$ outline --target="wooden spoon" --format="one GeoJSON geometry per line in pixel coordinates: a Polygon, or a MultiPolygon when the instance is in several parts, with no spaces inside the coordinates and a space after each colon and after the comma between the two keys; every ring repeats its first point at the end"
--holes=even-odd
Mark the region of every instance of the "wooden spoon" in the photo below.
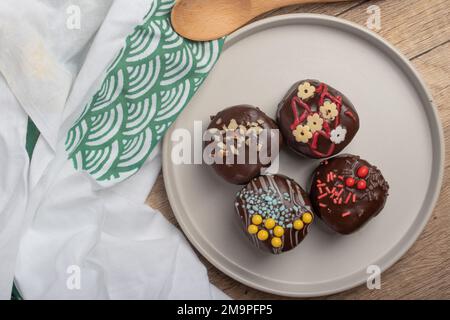
{"type": "Polygon", "coordinates": [[[203,41],[217,39],[227,35],[241,27],[257,16],[269,11],[286,6],[297,4],[353,1],[355,0],[177,0],[171,14],[172,24],[177,33],[186,38],[198,41],[203,41]]]}

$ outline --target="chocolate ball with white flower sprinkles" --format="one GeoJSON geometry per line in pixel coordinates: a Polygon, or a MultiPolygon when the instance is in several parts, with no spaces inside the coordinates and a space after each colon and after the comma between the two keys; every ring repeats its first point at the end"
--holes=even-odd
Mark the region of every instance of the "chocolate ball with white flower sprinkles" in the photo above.
{"type": "Polygon", "coordinates": [[[262,175],[251,180],[241,191],[237,193],[235,204],[236,211],[242,223],[244,231],[256,247],[273,254],[278,254],[295,248],[307,236],[308,228],[314,218],[310,201],[307,193],[293,180],[287,177],[280,175],[262,175]]]}
{"type": "Polygon", "coordinates": [[[311,158],[326,158],[335,155],[341,151],[349,144],[356,134],[359,129],[359,117],[353,105],[348,98],[332,87],[322,82],[315,80],[305,80],[297,82],[293,85],[279,104],[277,112],[277,122],[288,147],[298,154],[311,158]]]}
{"type": "Polygon", "coordinates": [[[388,196],[389,185],[384,178],[379,169],[357,156],[353,155],[343,155],[328,159],[323,161],[314,172],[312,182],[310,193],[310,197],[315,213],[330,227],[337,232],[343,234],[349,234],[357,230],[367,223],[369,220],[379,214],[384,207],[388,196]]]}
{"type": "Polygon", "coordinates": [[[261,174],[263,168],[270,167],[272,160],[278,155],[282,138],[277,125],[273,120],[258,108],[248,105],[239,105],[224,109],[212,117],[210,124],[204,134],[204,152],[206,159],[213,168],[217,174],[227,181],[234,184],[246,184],[253,178],[261,174]]]}

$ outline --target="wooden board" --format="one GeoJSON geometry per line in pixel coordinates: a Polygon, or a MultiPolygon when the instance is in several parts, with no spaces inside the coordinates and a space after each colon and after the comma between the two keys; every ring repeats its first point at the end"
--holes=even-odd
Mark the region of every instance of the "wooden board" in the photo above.
{"type": "MultiPolygon", "coordinates": [[[[420,238],[401,260],[381,275],[381,290],[369,290],[365,285],[334,295],[323,298],[333,299],[450,299],[450,94],[450,0],[380,0],[378,1],[362,1],[334,4],[320,4],[288,7],[265,14],[263,17],[296,12],[308,12],[332,15],[365,25],[368,18],[367,8],[372,5],[377,5],[381,10],[381,29],[379,33],[409,58],[421,74],[430,89],[440,114],[445,136],[446,156],[444,181],[439,200],[431,218],[420,238]]],[[[204,259],[200,257],[207,267],[211,282],[231,297],[237,299],[274,299],[283,298],[258,291],[241,284],[223,274],[204,259]]],[[[163,177],[160,175],[147,201],[150,206],[161,211],[167,219],[178,227],[176,220],[170,207],[164,187],[163,177]]]]}

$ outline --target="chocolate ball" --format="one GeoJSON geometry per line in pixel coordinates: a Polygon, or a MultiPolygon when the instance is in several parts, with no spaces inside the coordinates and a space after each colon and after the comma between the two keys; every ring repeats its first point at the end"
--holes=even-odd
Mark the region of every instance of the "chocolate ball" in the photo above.
{"type": "Polygon", "coordinates": [[[296,83],[292,86],[278,106],[277,115],[277,122],[288,147],[298,154],[312,158],[326,158],[335,155],[344,149],[351,141],[359,129],[359,117],[352,103],[341,93],[327,84],[314,80],[304,80],[296,83]]]}
{"type": "Polygon", "coordinates": [[[370,220],[374,216],[378,215],[384,206],[388,195],[389,185],[385,180],[379,169],[357,156],[353,155],[343,155],[322,161],[318,168],[314,171],[310,193],[310,197],[315,213],[330,227],[337,232],[343,234],[349,234],[357,230],[370,220]]]}
{"type": "Polygon", "coordinates": [[[255,178],[240,191],[237,195],[235,203],[235,209],[242,223],[244,231],[256,247],[274,254],[278,254],[292,249],[301,243],[307,234],[308,228],[314,218],[309,198],[306,192],[293,180],[287,177],[280,175],[264,175],[255,178]]]}
{"type": "Polygon", "coordinates": [[[213,117],[205,133],[204,138],[206,141],[204,150],[207,156],[213,162],[210,163],[217,174],[227,181],[234,184],[246,184],[253,178],[261,174],[262,169],[270,166],[272,160],[279,154],[279,147],[282,142],[282,138],[277,125],[274,121],[258,108],[248,105],[238,105],[223,110],[213,117]]]}

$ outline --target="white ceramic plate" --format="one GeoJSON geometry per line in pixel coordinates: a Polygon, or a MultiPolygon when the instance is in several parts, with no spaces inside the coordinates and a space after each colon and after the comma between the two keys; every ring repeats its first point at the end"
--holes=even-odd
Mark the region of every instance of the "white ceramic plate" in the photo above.
{"type": "MultiPolygon", "coordinates": [[[[221,59],[203,86],[166,135],[163,153],[163,167],[166,187],[171,205],[178,221],[189,240],[212,264],[233,278],[256,289],[287,296],[318,296],[338,292],[366,282],[368,265],[376,264],[384,271],[393,264],[410,248],[421,232],[431,214],[441,186],[443,167],[443,136],[435,107],[422,81],[405,58],[378,36],[357,25],[331,17],[308,14],[296,14],[267,19],[248,26],[228,38],[221,59]],[[317,219],[305,240],[294,250],[277,256],[258,251],[251,244],[241,230],[233,206],[235,194],[240,188],[222,181],[205,165],[174,165],[170,156],[173,144],[171,136],[174,129],[184,128],[192,132],[194,120],[202,120],[205,128],[209,121],[209,116],[228,106],[245,103],[259,106],[268,114],[274,118],[277,104],[288,89],[295,81],[309,78],[319,79],[342,91],[354,104],[360,116],[361,129],[344,152],[360,155],[380,168],[390,185],[390,195],[383,212],[358,232],[348,236],[341,236],[332,232],[317,219]]],[[[301,159],[284,151],[280,155],[280,172],[293,178],[308,189],[310,174],[319,161],[301,159]]]]}

